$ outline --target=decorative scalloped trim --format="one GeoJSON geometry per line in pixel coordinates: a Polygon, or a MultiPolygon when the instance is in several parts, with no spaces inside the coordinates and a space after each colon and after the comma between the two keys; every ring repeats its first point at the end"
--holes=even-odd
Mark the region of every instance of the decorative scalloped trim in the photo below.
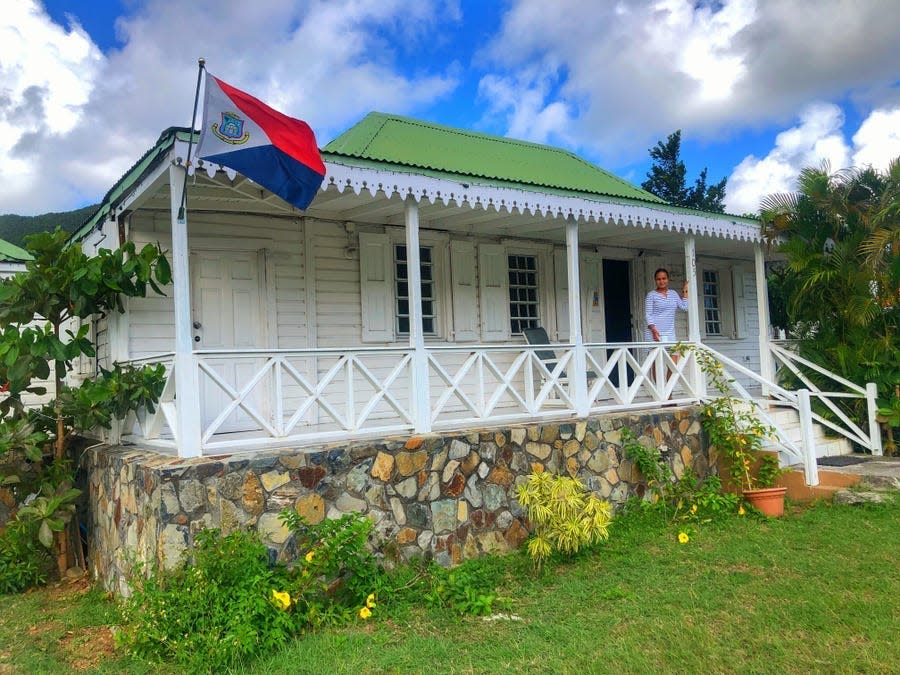
{"type": "Polygon", "coordinates": [[[343,193],[351,189],[357,196],[364,190],[373,196],[380,192],[388,196],[413,197],[418,202],[440,203],[502,211],[561,218],[573,217],[584,222],[601,222],[624,227],[637,227],[755,242],[762,241],[758,226],[697,215],[672,212],[662,207],[628,205],[576,197],[559,196],[516,189],[480,185],[399,172],[385,171],[326,162],[327,173],[322,189],[333,186],[343,193]]]}
{"type": "MultiPolygon", "coordinates": [[[[603,223],[617,226],[664,230],[673,232],[761,243],[762,237],[757,226],[737,221],[668,211],[663,206],[629,205],[595,199],[561,196],[510,188],[503,188],[430,177],[415,174],[344,165],[329,161],[325,163],[327,172],[321,190],[333,186],[341,193],[352,191],[358,195],[365,191],[374,197],[380,192],[390,198],[411,196],[418,202],[452,204],[502,212],[527,214],[558,218],[574,217],[577,221],[603,223]]],[[[218,170],[223,170],[231,181],[236,176],[234,170],[201,159],[197,164],[212,178],[218,170]]],[[[192,165],[188,173],[195,172],[192,165]]]]}

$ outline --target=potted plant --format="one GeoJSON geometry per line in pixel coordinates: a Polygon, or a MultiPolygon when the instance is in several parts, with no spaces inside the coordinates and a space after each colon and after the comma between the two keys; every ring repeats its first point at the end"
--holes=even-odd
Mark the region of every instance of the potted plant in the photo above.
{"type": "Polygon", "coordinates": [[[776,430],[759,419],[756,402],[748,402],[728,395],[728,380],[722,365],[710,354],[703,350],[693,350],[702,371],[708,375],[711,382],[722,395],[703,406],[701,410],[702,424],[709,437],[710,443],[717,451],[726,468],[735,489],[739,489],[747,502],[766,515],[781,516],[784,512],[785,487],[775,487],[774,484],[782,472],[776,455],[759,456],[764,439],[774,436],[776,430]]]}

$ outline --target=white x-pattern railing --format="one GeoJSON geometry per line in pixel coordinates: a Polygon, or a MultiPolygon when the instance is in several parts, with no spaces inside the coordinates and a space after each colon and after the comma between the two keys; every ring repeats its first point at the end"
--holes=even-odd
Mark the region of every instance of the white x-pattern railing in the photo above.
{"type": "Polygon", "coordinates": [[[807,389],[811,397],[817,400],[834,415],[837,419],[828,419],[812,409],[811,414],[815,422],[824,426],[871,451],[873,455],[881,455],[883,451],[879,425],[877,421],[877,385],[870,383],[864,388],[790,351],[788,342],[780,343],[770,342],[769,346],[776,368],[776,376],[782,369],[794,375],[807,389]],[[868,417],[868,432],[855,422],[837,405],[836,401],[849,398],[862,399],[866,401],[868,417]],[[827,379],[836,391],[824,391],[816,385],[810,376],[812,371],[827,379]]]}
{"type": "MultiPolygon", "coordinates": [[[[425,382],[415,382],[413,350],[406,348],[198,351],[192,355],[202,404],[201,441],[204,451],[319,441],[416,430],[412,389],[425,387],[430,425],[436,429],[535,419],[561,419],[575,416],[581,411],[598,412],[657,406],[661,401],[685,401],[697,398],[692,357],[675,360],[665,346],[642,343],[585,345],[585,401],[576,400],[574,344],[535,345],[428,346],[425,382]]],[[[173,354],[139,359],[131,363],[161,362],[167,365],[167,380],[158,406],[152,415],[144,411],[136,418],[137,432],[148,443],[178,448],[179,439],[173,354]]]]}
{"type": "MultiPolygon", "coordinates": [[[[663,403],[689,403],[709,399],[693,348],[676,358],[669,343],[619,343],[531,345],[428,345],[423,373],[417,377],[414,349],[405,348],[197,351],[192,355],[202,403],[201,443],[204,451],[310,443],[417,431],[422,417],[415,412],[416,393],[424,390],[429,428],[446,429],[528,420],[563,419],[589,414],[656,407],[663,403]],[[584,349],[584,386],[577,386],[577,349],[584,349]],[[241,369],[223,369],[221,364],[243,364],[241,369]]],[[[799,366],[830,374],[774,344],[772,354],[809,388],[793,393],[705,346],[694,348],[709,350],[733,375],[731,384],[738,396],[752,402],[754,398],[736,378],[755,380],[770,396],[769,403],[796,408],[806,429],[801,445],[782,437],[782,448],[804,461],[808,484],[817,483],[811,428],[813,419],[880,454],[877,423],[870,419],[869,434],[834,406],[832,399],[849,396],[867,397],[873,405],[874,393],[834,376],[849,392],[824,392],[815,387],[799,366]],[[844,427],[809,411],[809,397],[818,398],[844,422],[844,427]]],[[[170,353],[136,360],[131,363],[161,362],[167,366],[167,380],[155,413],[140,412],[135,421],[137,433],[147,442],[178,449],[180,427],[177,413],[174,356],[170,353]]],[[[757,407],[763,419],[777,428],[763,406],[757,407]]]]}

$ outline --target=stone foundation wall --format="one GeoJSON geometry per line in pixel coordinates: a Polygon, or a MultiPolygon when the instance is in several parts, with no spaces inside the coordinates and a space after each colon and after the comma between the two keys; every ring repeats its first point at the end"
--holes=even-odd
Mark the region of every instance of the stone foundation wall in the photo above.
{"type": "Polygon", "coordinates": [[[521,507],[514,498],[514,487],[537,468],[579,477],[592,491],[616,504],[643,492],[638,471],[624,456],[621,441],[622,428],[628,427],[642,442],[660,447],[676,475],[681,476],[688,465],[700,476],[708,475],[711,467],[696,408],[682,408],[642,415],[610,415],[568,424],[529,425],[469,433],[418,436],[310,450],[284,449],[182,460],[128,447],[95,448],[87,456],[91,521],[91,569],[106,588],[126,595],[135,562],[173,567],[200,528],[215,527],[227,532],[250,527],[259,533],[276,559],[290,559],[293,553],[291,538],[277,516],[283,509],[294,508],[312,524],[356,510],[372,517],[382,552],[405,559],[425,555],[446,566],[480,555],[506,552],[519,546],[529,534],[521,507]]]}

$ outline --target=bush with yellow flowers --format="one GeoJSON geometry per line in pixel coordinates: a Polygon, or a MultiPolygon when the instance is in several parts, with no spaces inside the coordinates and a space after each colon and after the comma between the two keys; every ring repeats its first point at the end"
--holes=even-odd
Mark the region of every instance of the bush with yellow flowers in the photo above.
{"type": "Polygon", "coordinates": [[[373,524],[369,519],[356,513],[310,526],[292,511],[281,515],[288,528],[293,531],[299,556],[292,566],[270,562],[269,551],[254,532],[238,531],[224,536],[218,529],[198,532],[193,546],[175,569],[152,571],[147,578],[136,573],[132,596],[123,605],[123,628],[118,639],[131,653],[146,660],[174,662],[189,672],[205,672],[237,667],[280,646],[310,627],[370,618],[376,606],[374,589],[383,572],[365,546],[373,524]]]}

